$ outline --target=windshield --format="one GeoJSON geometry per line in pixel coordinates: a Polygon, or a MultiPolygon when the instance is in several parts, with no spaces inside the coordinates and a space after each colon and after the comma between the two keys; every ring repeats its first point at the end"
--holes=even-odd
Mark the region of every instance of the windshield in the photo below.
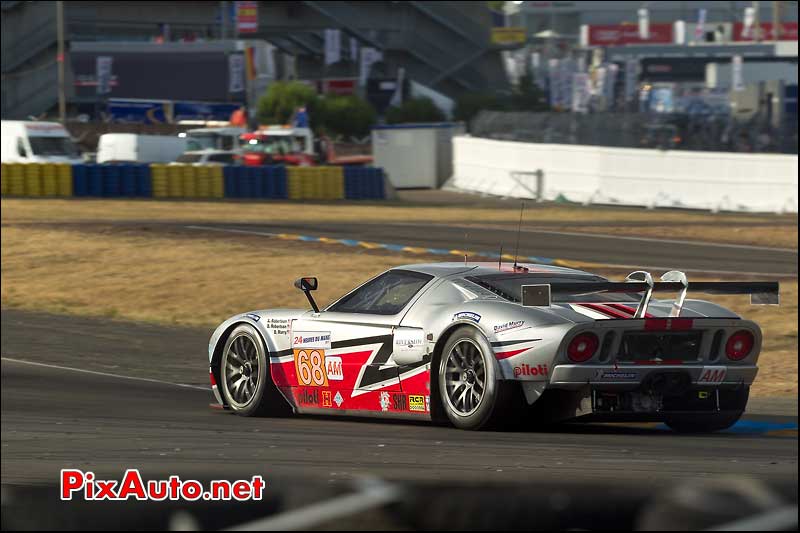
{"type": "Polygon", "coordinates": [[[285,136],[278,136],[274,137],[265,137],[261,139],[254,139],[247,141],[243,141],[242,148],[246,151],[264,153],[272,155],[281,155],[297,153],[301,151],[301,147],[296,138],[285,136]]]}
{"type": "Polygon", "coordinates": [[[74,143],[68,137],[40,137],[32,136],[28,138],[33,155],[40,156],[51,156],[80,157],[79,151],[74,143]]]}
{"type": "Polygon", "coordinates": [[[231,150],[235,148],[236,136],[216,133],[191,133],[187,135],[187,148],[192,151],[197,150],[210,149],[231,150]]]}
{"type": "MultiPolygon", "coordinates": [[[[504,299],[515,302],[521,302],[522,285],[534,285],[562,283],[599,282],[609,281],[602,277],[589,275],[560,275],[523,273],[519,274],[509,273],[478,276],[472,276],[465,278],[493,292],[504,299]]],[[[577,294],[552,293],[551,301],[555,303],[586,302],[638,302],[641,298],[630,294],[577,294]]]]}
{"type": "Polygon", "coordinates": [[[192,163],[199,162],[202,157],[200,154],[184,154],[176,159],[176,162],[181,163],[192,163]]]}

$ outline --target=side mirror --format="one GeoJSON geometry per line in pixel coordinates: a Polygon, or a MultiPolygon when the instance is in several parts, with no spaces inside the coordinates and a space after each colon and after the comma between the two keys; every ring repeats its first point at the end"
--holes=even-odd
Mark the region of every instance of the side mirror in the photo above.
{"type": "Polygon", "coordinates": [[[306,296],[315,313],[319,313],[319,309],[315,301],[309,291],[315,291],[318,287],[318,281],[316,277],[303,277],[296,280],[295,279],[294,286],[302,291],[306,296]]]}
{"type": "Polygon", "coordinates": [[[318,286],[318,281],[316,277],[302,277],[295,280],[294,285],[297,288],[303,291],[313,291],[317,290],[318,286]]]}

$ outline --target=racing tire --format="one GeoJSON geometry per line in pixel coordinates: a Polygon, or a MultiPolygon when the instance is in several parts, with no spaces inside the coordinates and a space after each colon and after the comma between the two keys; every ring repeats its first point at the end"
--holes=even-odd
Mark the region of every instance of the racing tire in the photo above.
{"type": "Polygon", "coordinates": [[[241,416],[280,416],[289,413],[288,405],[272,381],[269,366],[269,359],[263,341],[254,327],[248,324],[241,324],[232,331],[225,342],[220,363],[220,389],[224,401],[230,410],[241,416]]]}
{"type": "Polygon", "coordinates": [[[678,433],[707,433],[724,430],[734,425],[741,417],[744,411],[735,411],[733,412],[705,413],[692,414],[670,415],[666,416],[665,421],[666,425],[678,433]]]}
{"type": "Polygon", "coordinates": [[[500,370],[490,345],[483,335],[473,327],[464,326],[455,330],[448,339],[440,355],[438,363],[437,385],[441,407],[448,420],[457,428],[472,430],[495,428],[504,424],[513,394],[512,384],[500,379],[500,370]]]}

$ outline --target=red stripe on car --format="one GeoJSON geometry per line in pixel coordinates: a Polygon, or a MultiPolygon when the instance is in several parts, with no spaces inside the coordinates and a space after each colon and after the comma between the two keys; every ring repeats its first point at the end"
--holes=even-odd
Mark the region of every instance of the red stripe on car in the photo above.
{"type": "Polygon", "coordinates": [[[603,314],[612,318],[622,319],[626,319],[630,318],[630,316],[615,309],[605,305],[593,303],[582,303],[578,304],[584,307],[599,313],[603,314]]]}
{"type": "MultiPolygon", "coordinates": [[[[636,309],[630,306],[624,304],[616,303],[611,303],[607,305],[621,311],[628,313],[632,317],[635,313],[636,309]]],[[[644,318],[651,318],[654,316],[650,313],[646,313],[644,318]]]]}
{"type": "Polygon", "coordinates": [[[525,348],[524,348],[513,350],[502,352],[496,352],[495,354],[497,359],[505,359],[523,352],[531,348],[527,347],[525,348]]]}

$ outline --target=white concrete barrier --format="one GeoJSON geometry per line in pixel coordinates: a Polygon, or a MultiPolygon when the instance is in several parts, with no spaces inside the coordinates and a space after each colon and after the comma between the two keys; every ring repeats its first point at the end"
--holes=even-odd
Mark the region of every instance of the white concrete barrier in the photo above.
{"type": "Polygon", "coordinates": [[[565,199],[574,202],[758,212],[798,212],[798,156],[792,155],[681,151],[669,151],[572,145],[526,143],[457,136],[454,140],[454,173],[448,185],[460,189],[497,195],[524,198],[535,198],[536,178],[532,175],[520,175],[541,169],[544,173],[542,199],[547,200],[565,199]]]}

